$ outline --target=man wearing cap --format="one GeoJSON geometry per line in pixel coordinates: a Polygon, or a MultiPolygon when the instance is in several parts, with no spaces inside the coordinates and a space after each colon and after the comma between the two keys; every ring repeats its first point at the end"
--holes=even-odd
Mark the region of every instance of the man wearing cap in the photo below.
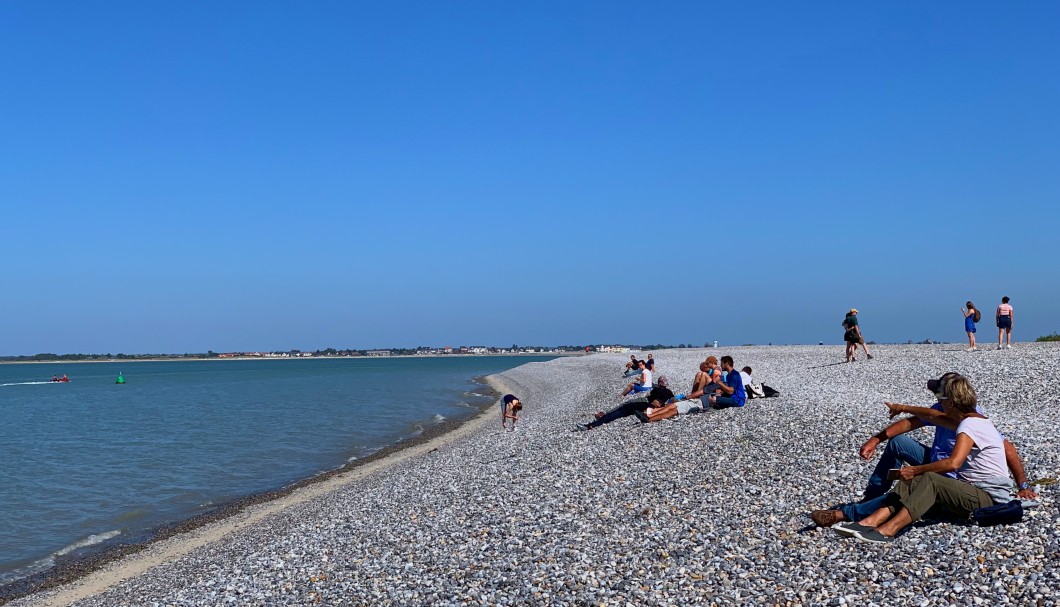
{"type": "Polygon", "coordinates": [[[846,356],[847,362],[854,362],[858,344],[860,344],[866,355],[867,359],[872,359],[873,357],[867,349],[862,333],[861,333],[857,316],[858,312],[857,308],[851,308],[845,318],[842,324],[845,330],[844,339],[847,345],[846,356]]]}
{"type": "MultiPolygon", "coordinates": [[[[949,457],[956,441],[956,432],[918,417],[908,417],[891,424],[868,439],[860,448],[859,453],[864,460],[871,459],[880,443],[887,440],[887,445],[869,480],[861,502],[843,505],[836,509],[811,511],[811,518],[818,526],[827,527],[842,521],[858,521],[880,509],[893,481],[888,478],[888,471],[900,467],[902,462],[912,465],[922,465],[935,462],[949,457]],[[925,425],[935,425],[935,436],[930,448],[909,437],[908,433],[925,425]]],[[[1027,500],[1037,499],[1037,495],[1030,487],[1019,455],[1012,443],[1005,439],[1004,444],[1006,462],[1018,486],[1017,498],[1027,500]]],[[[939,378],[927,381],[927,388],[939,399],[931,408],[938,411],[943,411],[941,400],[946,398],[946,385],[960,374],[949,372],[939,378]]],[[[946,473],[955,478],[955,473],[946,473]]]]}
{"type": "Polygon", "coordinates": [[[641,412],[650,407],[662,407],[674,399],[674,394],[668,387],[668,379],[661,375],[658,379],[658,385],[652,388],[645,399],[639,399],[625,402],[606,413],[598,413],[595,420],[585,424],[575,424],[575,431],[582,431],[589,430],[625,417],[641,412]]]}

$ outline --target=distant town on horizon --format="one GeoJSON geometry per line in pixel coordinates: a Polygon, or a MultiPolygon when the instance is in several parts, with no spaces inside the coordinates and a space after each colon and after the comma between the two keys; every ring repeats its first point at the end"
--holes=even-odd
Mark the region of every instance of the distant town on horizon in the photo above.
{"type": "MultiPolygon", "coordinates": [[[[738,347],[732,344],[720,344],[716,342],[708,342],[701,345],[687,343],[673,344],[617,345],[594,344],[581,346],[568,345],[554,346],[522,346],[515,344],[509,347],[480,346],[395,348],[363,349],[342,349],[328,348],[312,351],[294,349],[283,351],[239,351],[172,354],[124,354],[66,354],[44,353],[29,355],[0,356],[0,362],[103,361],[206,359],[250,359],[343,358],[417,356],[457,356],[531,354],[552,354],[617,353],[642,352],[656,350],[693,348],[738,347]]],[[[926,339],[921,341],[892,342],[888,345],[923,345],[955,343],[926,339]]],[[[837,345],[818,342],[818,344],[761,344],[745,343],[738,346],[775,345],[837,345]]],[[[1041,336],[1035,341],[1057,341],[1058,335],[1041,336]]],[[[867,341],[870,346],[887,342],[867,341]]]]}

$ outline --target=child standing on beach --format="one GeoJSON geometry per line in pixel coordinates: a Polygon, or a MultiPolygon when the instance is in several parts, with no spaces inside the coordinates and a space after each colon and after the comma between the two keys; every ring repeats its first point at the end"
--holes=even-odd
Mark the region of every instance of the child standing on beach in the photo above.
{"type": "Polygon", "coordinates": [[[971,301],[966,301],[966,308],[962,308],[962,313],[965,319],[965,327],[969,340],[969,346],[968,351],[973,351],[977,350],[975,338],[976,328],[975,324],[981,320],[981,314],[971,301]]]}
{"type": "Polygon", "coordinates": [[[500,401],[502,427],[502,431],[507,430],[507,421],[511,420],[511,431],[515,432],[516,424],[519,418],[517,413],[522,410],[522,404],[519,398],[511,394],[507,394],[500,401]]]}

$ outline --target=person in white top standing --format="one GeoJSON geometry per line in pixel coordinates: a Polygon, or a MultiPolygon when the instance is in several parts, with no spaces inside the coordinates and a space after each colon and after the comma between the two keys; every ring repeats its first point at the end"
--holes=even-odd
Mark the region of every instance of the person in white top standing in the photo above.
{"type": "Polygon", "coordinates": [[[953,449],[949,457],[927,464],[903,467],[892,471],[893,478],[898,481],[883,503],[881,508],[858,523],[841,523],[833,527],[838,533],[872,543],[889,543],[903,529],[919,519],[932,508],[958,518],[967,518],[973,510],[1009,500],[1009,480],[1003,438],[989,419],[976,411],[977,397],[969,381],[960,375],[947,382],[940,398],[944,411],[895,403],[886,403],[892,417],[904,413],[913,415],[939,425],[955,429],[957,436],[953,449]],[[957,479],[942,476],[947,472],[956,472],[957,479]]]}
{"type": "Polygon", "coordinates": [[[1011,334],[1013,322],[1013,307],[1009,304],[1010,298],[1004,295],[1001,304],[997,307],[996,316],[996,323],[999,331],[998,336],[998,350],[1002,349],[1002,341],[1004,336],[1006,348],[1011,349],[1011,334]]]}

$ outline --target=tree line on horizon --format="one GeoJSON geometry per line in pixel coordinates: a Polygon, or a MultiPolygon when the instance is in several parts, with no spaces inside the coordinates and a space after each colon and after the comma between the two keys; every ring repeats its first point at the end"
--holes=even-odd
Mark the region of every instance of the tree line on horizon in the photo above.
{"type": "MultiPolygon", "coordinates": [[[[83,361],[131,360],[146,359],[219,358],[219,353],[209,350],[205,353],[161,354],[132,354],[118,353],[92,354],[74,353],[66,354],[42,353],[31,355],[0,356],[0,361],[7,362],[83,361]]],[[[310,353],[315,357],[365,357],[370,350],[386,350],[395,355],[413,355],[429,350],[438,349],[421,346],[416,348],[381,348],[369,350],[324,348],[310,353]]],[[[617,346],[641,351],[694,348],[700,346],[682,343],[677,345],[665,344],[613,344],[617,346]]],[[[573,345],[549,346],[520,346],[513,344],[510,349],[515,350],[531,348],[537,350],[555,350],[568,352],[597,351],[597,346],[577,346],[573,345]]],[[[1060,332],[1036,337],[1035,342],[1060,342],[1060,332]]],[[[294,349],[287,351],[273,351],[269,354],[288,354],[295,356],[302,354],[301,350],[294,349]]],[[[919,342],[908,340],[905,344],[931,344],[944,343],[927,339],[919,342]]],[[[488,348],[491,353],[501,352],[501,348],[488,348]]],[[[712,343],[705,343],[702,347],[711,347],[712,343]]],[[[875,345],[876,341],[868,341],[869,345],[875,345]]],[[[749,347],[757,344],[742,344],[749,347]]]]}

